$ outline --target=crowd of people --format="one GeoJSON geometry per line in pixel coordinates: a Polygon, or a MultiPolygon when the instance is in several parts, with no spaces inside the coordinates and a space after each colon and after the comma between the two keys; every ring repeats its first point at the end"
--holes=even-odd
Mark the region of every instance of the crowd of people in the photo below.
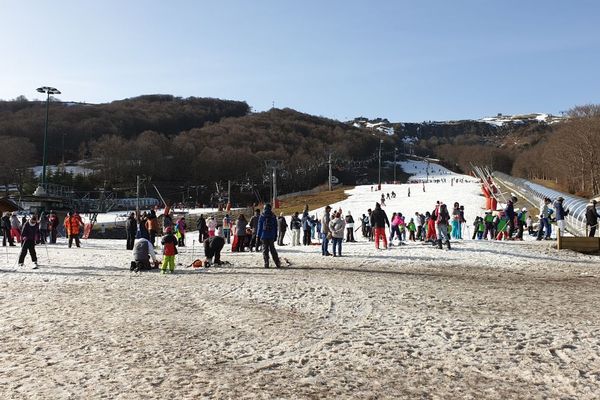
{"type": "MultiPolygon", "coordinates": [[[[441,249],[444,245],[451,250],[451,240],[462,240],[465,235],[473,240],[522,240],[525,232],[539,240],[551,240],[552,222],[556,223],[558,231],[565,232],[565,217],[571,212],[563,206],[564,198],[558,197],[554,202],[545,197],[539,207],[539,217],[536,230],[533,220],[526,207],[516,209],[517,198],[512,196],[501,210],[488,210],[476,217],[471,225],[466,223],[464,206],[455,201],[451,209],[439,200],[430,211],[416,212],[413,217],[394,211],[390,218],[384,210],[385,200],[396,198],[396,193],[390,195],[381,194],[381,200],[355,221],[350,211],[334,210],[327,205],[322,216],[310,215],[308,205],[300,212],[293,213],[289,220],[281,213],[276,217],[270,204],[266,204],[262,211],[257,207],[249,221],[242,212],[235,218],[228,213],[219,221],[213,216],[200,215],[196,225],[199,241],[204,247],[205,259],[198,265],[206,267],[221,263],[221,252],[227,243],[231,245],[231,252],[263,252],[264,268],[270,268],[270,258],[278,269],[282,265],[275,246],[301,246],[319,245],[323,256],[342,257],[344,243],[356,242],[355,234],[360,228],[363,238],[374,243],[376,249],[385,249],[411,242],[427,242],[441,249]]],[[[134,212],[128,216],[125,226],[126,236],[126,249],[132,251],[131,271],[136,271],[161,267],[161,273],[175,272],[177,248],[185,246],[187,226],[184,215],[175,220],[168,207],[162,216],[162,225],[154,210],[143,212],[138,218],[134,212]],[[162,263],[156,256],[157,240],[161,234],[160,243],[163,253],[162,263]]],[[[27,218],[15,212],[2,214],[1,225],[4,246],[22,245],[17,264],[22,266],[28,252],[36,269],[38,265],[35,246],[41,244],[55,244],[59,233],[59,219],[54,210],[27,218]]],[[[84,226],[81,216],[75,211],[67,213],[62,225],[70,248],[73,243],[80,248],[80,237],[84,226]]],[[[599,215],[595,199],[586,208],[586,221],[590,237],[595,235],[599,215]]]]}

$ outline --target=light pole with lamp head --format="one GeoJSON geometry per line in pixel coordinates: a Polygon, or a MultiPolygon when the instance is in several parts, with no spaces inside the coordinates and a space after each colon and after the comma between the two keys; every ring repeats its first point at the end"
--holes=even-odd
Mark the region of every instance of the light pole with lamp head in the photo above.
{"type": "Polygon", "coordinates": [[[40,93],[47,93],[46,108],[46,112],[45,125],[43,147],[43,156],[42,177],[41,184],[36,190],[34,194],[35,195],[41,196],[46,194],[46,181],[47,145],[48,122],[49,110],[49,99],[50,95],[62,94],[58,89],[51,87],[44,86],[36,89],[40,93]]]}
{"type": "Polygon", "coordinates": [[[383,139],[380,139],[379,148],[379,164],[378,183],[378,190],[381,190],[381,155],[382,149],[383,139]]]}
{"type": "Polygon", "coordinates": [[[394,147],[394,184],[396,184],[396,168],[397,152],[398,148],[396,147],[394,147]]]}

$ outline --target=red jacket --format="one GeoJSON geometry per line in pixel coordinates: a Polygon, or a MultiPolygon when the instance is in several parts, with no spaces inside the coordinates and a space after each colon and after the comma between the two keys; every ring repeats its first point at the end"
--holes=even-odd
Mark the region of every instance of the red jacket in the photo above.
{"type": "Polygon", "coordinates": [[[169,233],[162,238],[161,243],[163,246],[163,254],[166,256],[172,256],[177,254],[176,246],[177,242],[177,240],[175,236],[171,233],[169,233]]]}
{"type": "Polygon", "coordinates": [[[65,228],[68,235],[78,235],[80,231],[80,226],[84,225],[81,218],[78,214],[74,214],[69,217],[68,215],[65,219],[64,224],[65,228]]]}

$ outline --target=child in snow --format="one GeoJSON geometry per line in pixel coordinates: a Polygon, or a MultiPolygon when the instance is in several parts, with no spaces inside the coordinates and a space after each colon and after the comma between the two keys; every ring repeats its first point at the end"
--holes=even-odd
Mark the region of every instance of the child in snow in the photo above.
{"type": "Polygon", "coordinates": [[[18,261],[19,266],[23,266],[25,257],[28,251],[34,264],[33,269],[38,269],[36,250],[35,252],[35,244],[39,237],[39,227],[36,216],[34,214],[27,223],[24,224],[20,235],[22,246],[18,261]]]}
{"type": "Polygon", "coordinates": [[[172,228],[169,226],[165,228],[165,236],[162,237],[161,243],[163,247],[163,256],[161,272],[163,274],[167,273],[167,268],[170,273],[174,273],[175,265],[175,256],[178,252],[176,247],[178,242],[177,238],[172,234],[172,228]]]}
{"type": "Polygon", "coordinates": [[[183,247],[185,247],[185,240],[186,224],[185,219],[186,218],[183,217],[179,218],[176,224],[176,235],[178,238],[178,246],[183,247]]]}
{"type": "Polygon", "coordinates": [[[416,241],[415,234],[416,230],[416,226],[413,218],[411,218],[407,226],[409,233],[409,240],[414,241],[412,242],[416,241]]]}

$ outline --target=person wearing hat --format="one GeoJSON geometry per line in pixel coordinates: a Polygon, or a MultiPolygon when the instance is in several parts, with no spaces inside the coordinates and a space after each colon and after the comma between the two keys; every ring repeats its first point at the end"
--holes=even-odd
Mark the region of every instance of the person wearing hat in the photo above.
{"type": "Polygon", "coordinates": [[[350,211],[348,211],[346,216],[345,219],[347,233],[346,234],[346,242],[355,242],[354,235],[353,236],[354,230],[354,221],[353,216],[352,216],[350,211]]]}
{"type": "Polygon", "coordinates": [[[264,206],[264,210],[258,219],[258,223],[256,236],[262,243],[262,248],[264,263],[264,268],[269,268],[269,253],[270,253],[277,268],[281,267],[280,260],[274,243],[277,238],[277,220],[274,214],[273,214],[271,205],[267,203],[264,206]]]}
{"type": "Polygon", "coordinates": [[[37,218],[34,214],[23,226],[21,233],[21,241],[22,245],[21,250],[18,261],[18,266],[23,266],[25,257],[28,251],[34,264],[33,269],[38,269],[36,250],[35,252],[35,245],[37,240],[39,236],[39,225],[37,221],[37,218]]]}
{"type": "Polygon", "coordinates": [[[371,214],[370,220],[372,228],[374,231],[375,245],[376,249],[379,249],[379,242],[381,237],[383,241],[383,248],[386,249],[388,248],[387,243],[387,239],[385,231],[386,227],[390,228],[390,223],[386,213],[381,209],[381,205],[378,203],[376,203],[375,208],[371,214]]]}
{"type": "Polygon", "coordinates": [[[132,250],[133,248],[137,231],[137,226],[138,226],[136,217],[134,212],[131,212],[126,221],[126,250],[132,250]]]}
{"type": "Polygon", "coordinates": [[[519,240],[523,240],[524,226],[525,228],[527,217],[527,210],[524,206],[517,214],[517,234],[516,239],[519,240]]]}
{"type": "Polygon", "coordinates": [[[277,244],[278,246],[282,246],[286,245],[283,242],[288,225],[283,212],[281,212],[277,220],[278,226],[278,235],[277,244]]]}
{"type": "Polygon", "coordinates": [[[550,217],[553,212],[550,207],[551,200],[546,197],[543,201],[539,208],[540,210],[540,218],[538,231],[536,240],[542,240],[543,238],[546,240],[550,240],[551,234],[552,229],[550,223],[550,217]]]}
{"type": "Polygon", "coordinates": [[[290,228],[292,232],[292,246],[300,246],[300,235],[302,224],[302,222],[299,216],[299,214],[300,213],[296,212],[292,215],[290,223],[290,228]]]}
{"type": "Polygon", "coordinates": [[[163,249],[163,255],[161,273],[166,275],[167,271],[174,274],[175,264],[175,255],[178,253],[177,248],[178,240],[172,232],[172,227],[168,226],[165,229],[165,236],[162,237],[161,242],[163,249]]]}
{"type": "Polygon", "coordinates": [[[327,205],[323,216],[321,219],[321,236],[322,256],[330,256],[331,254],[328,250],[328,246],[330,238],[331,231],[329,227],[331,207],[327,205]]]}
{"type": "Polygon", "coordinates": [[[588,237],[594,237],[595,235],[596,229],[598,225],[598,218],[600,215],[597,210],[596,205],[597,207],[597,200],[592,200],[586,208],[586,227],[589,227],[588,237]]]}
{"type": "Polygon", "coordinates": [[[565,218],[569,213],[569,209],[565,209],[563,205],[564,199],[561,195],[553,204],[555,211],[556,218],[558,229],[560,234],[564,234],[565,230],[565,218]]]}

